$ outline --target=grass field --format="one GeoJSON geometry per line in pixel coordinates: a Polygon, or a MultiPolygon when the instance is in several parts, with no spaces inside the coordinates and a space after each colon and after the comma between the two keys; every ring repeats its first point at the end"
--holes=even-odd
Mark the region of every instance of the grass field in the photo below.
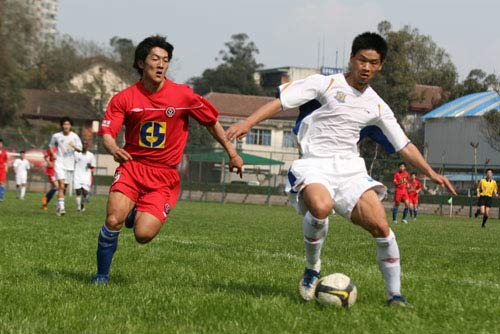
{"type": "Polygon", "coordinates": [[[304,266],[300,218],[291,208],[195,202],[179,202],[160,235],[149,245],[137,245],[130,230],[122,231],[111,272],[112,282],[105,287],[89,284],[95,269],[95,251],[98,232],[103,222],[106,197],[93,197],[85,214],[74,213],[73,197],[67,201],[67,216],[56,217],[54,211],[44,212],[39,209],[40,194],[28,193],[26,201],[16,200],[10,191],[5,202],[0,203],[0,333],[474,333],[495,333],[500,331],[500,225],[498,219],[491,219],[487,229],[481,229],[479,220],[449,218],[421,215],[417,222],[393,227],[401,249],[403,269],[403,293],[413,305],[413,309],[386,308],[383,282],[376,264],[374,242],[368,234],[337,216],[333,219],[323,255],[323,273],[342,272],[352,277],[358,288],[358,302],[349,310],[319,307],[315,302],[305,303],[298,298],[297,285],[304,266]]]}

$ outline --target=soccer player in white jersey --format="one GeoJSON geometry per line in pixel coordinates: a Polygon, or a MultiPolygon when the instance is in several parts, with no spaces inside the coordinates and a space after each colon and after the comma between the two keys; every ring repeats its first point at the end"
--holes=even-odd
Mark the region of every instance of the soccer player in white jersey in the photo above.
{"type": "Polygon", "coordinates": [[[55,171],[55,177],[58,184],[58,188],[57,192],[58,196],[58,201],[56,209],[56,214],[60,216],[65,214],[65,201],[64,201],[66,186],[72,179],[75,164],[74,155],[75,152],[81,152],[82,144],[79,136],[71,130],[72,124],[72,120],[68,117],[64,117],[60,120],[61,132],[53,134],[49,143],[50,148],[56,148],[54,167],[55,171]]]}
{"type": "Polygon", "coordinates": [[[16,185],[17,194],[16,198],[23,200],[25,199],[27,181],[28,171],[31,167],[29,161],[25,157],[25,151],[20,151],[20,157],[15,160],[13,164],[13,169],[15,173],[16,185]]]}
{"type": "Polygon", "coordinates": [[[253,126],[283,110],[300,107],[300,113],[294,130],[300,146],[301,159],[294,161],[290,169],[287,189],[298,212],[304,215],[303,225],[306,259],[306,267],[299,285],[300,296],[305,300],[313,299],[321,268],[320,255],[322,246],[328,231],[328,217],[333,210],[366,230],[373,236],[377,251],[378,264],[385,281],[388,305],[401,306],[411,306],[400,293],[400,255],[394,232],[390,229],[381,201],[386,191],[386,187],[371,178],[367,173],[364,161],[359,155],[357,144],[365,135],[373,138],[391,153],[395,152],[435,182],[448,188],[452,194],[456,194],[452,185],[445,177],[436,173],[426,162],[418,150],[405,135],[389,107],[368,84],[381,69],[387,53],[387,44],[381,36],[375,33],[366,32],[356,37],[353,42],[350,58],[350,72],[330,76],[314,75],[307,78],[282,85],[278,88],[279,97],[258,109],[245,120],[235,124],[226,131],[227,138],[231,140],[245,136],[253,126]]]}
{"type": "Polygon", "coordinates": [[[88,150],[89,146],[88,142],[84,141],[83,143],[82,152],[75,152],[75,160],[74,183],[74,188],[76,192],[76,203],[77,211],[80,212],[86,211],[83,202],[87,195],[90,190],[92,182],[92,170],[96,168],[96,162],[94,154],[88,150]]]}

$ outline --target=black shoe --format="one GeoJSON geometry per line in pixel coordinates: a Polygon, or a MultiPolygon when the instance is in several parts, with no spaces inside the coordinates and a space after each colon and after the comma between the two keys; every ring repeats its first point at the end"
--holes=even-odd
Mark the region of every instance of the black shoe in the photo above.
{"type": "Polygon", "coordinates": [[[136,215],[136,208],[134,205],[134,207],[128,215],[125,221],[125,227],[131,229],[129,228],[133,228],[136,215]]]}

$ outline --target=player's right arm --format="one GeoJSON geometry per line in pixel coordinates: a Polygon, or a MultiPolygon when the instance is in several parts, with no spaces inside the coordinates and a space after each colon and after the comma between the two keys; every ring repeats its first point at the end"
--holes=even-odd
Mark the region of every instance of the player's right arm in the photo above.
{"type": "Polygon", "coordinates": [[[317,99],[325,93],[333,83],[333,79],[322,75],[313,75],[303,79],[287,83],[278,87],[279,98],[269,102],[252,113],[248,118],[233,125],[226,131],[226,136],[228,140],[238,139],[245,136],[250,130],[254,126],[262,121],[270,118],[280,112],[280,111],[298,107],[312,100],[317,99]]]}
{"type": "Polygon", "coordinates": [[[116,138],[122,127],[124,121],[126,109],[124,106],[124,102],[121,94],[116,94],[111,100],[108,106],[99,130],[98,135],[102,135],[103,139],[103,145],[108,153],[111,154],[116,162],[121,163],[132,159],[132,156],[124,149],[118,146],[116,142],[116,138]]]}

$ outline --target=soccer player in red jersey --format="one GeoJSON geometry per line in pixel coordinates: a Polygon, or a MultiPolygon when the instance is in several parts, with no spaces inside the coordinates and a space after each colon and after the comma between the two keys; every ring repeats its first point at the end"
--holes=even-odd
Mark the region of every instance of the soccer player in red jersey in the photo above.
{"type": "Polygon", "coordinates": [[[397,215],[400,202],[405,202],[405,208],[403,212],[402,222],[406,224],[408,223],[406,219],[408,211],[409,205],[409,199],[407,189],[407,185],[409,178],[408,172],[406,171],[406,167],[405,163],[400,163],[398,166],[398,171],[394,175],[393,182],[395,186],[394,204],[393,211],[393,223],[397,223],[397,215]]]}
{"type": "Polygon", "coordinates": [[[44,154],[44,159],[47,165],[46,166],[45,173],[47,176],[51,187],[49,191],[46,193],[42,199],[42,204],[41,209],[47,212],[48,208],[47,206],[50,201],[57,190],[58,186],[57,180],[55,179],[55,175],[54,162],[56,159],[55,155],[56,147],[51,148],[49,147],[44,154]]]}
{"type": "Polygon", "coordinates": [[[188,135],[188,120],[190,116],[205,127],[224,148],[230,157],[229,166],[231,171],[235,168],[241,177],[243,166],[243,161],[230,142],[225,137],[224,130],[217,119],[218,112],[207,100],[196,94],[186,85],[179,85],[167,79],[165,75],[172,57],[173,47],[163,36],[151,36],[140,42],[135,51],[134,67],[142,77],[138,82],[115,95],[110,102],[101,125],[99,133],[103,138],[104,147],[120,165],[117,169],[108,199],[106,221],[99,234],[97,252],[97,274],[93,277],[94,282],[102,284],[108,282],[111,263],[118,241],[118,237],[125,220],[132,221],[136,240],[140,243],[148,243],[158,234],[168,215],[175,206],[180,190],[180,181],[177,166],[181,161],[188,135]],[[115,139],[125,124],[125,147],[119,147],[115,139]]]}
{"type": "Polygon", "coordinates": [[[3,139],[0,139],[0,201],[4,201],[5,188],[8,164],[8,158],[6,149],[3,146],[3,139]]]}
{"type": "Polygon", "coordinates": [[[422,186],[420,182],[417,178],[417,176],[415,172],[414,171],[411,175],[410,181],[408,183],[409,208],[410,212],[410,217],[414,216],[412,217],[415,221],[417,216],[418,210],[418,205],[419,201],[418,197],[421,190],[422,192],[422,186]]]}

